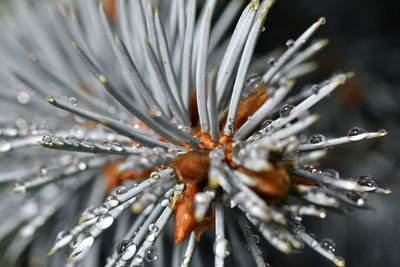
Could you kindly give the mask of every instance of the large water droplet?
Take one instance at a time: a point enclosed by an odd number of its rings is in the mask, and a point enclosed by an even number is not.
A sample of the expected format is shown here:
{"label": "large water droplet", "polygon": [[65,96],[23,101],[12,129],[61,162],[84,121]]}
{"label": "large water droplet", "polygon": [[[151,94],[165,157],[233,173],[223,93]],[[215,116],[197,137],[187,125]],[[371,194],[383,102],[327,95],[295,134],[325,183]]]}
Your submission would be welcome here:
{"label": "large water droplet", "polygon": [[0,152],[7,152],[11,150],[12,146],[9,142],[3,141],[1,141],[0,144]]}
{"label": "large water droplet", "polygon": [[134,266],[142,266],[144,262],[143,258],[139,255],[136,255],[133,260]]}
{"label": "large water droplet", "polygon": [[156,237],[155,234],[152,233],[147,236],[147,240],[152,242],[155,241]]}
{"label": "large water droplet", "polygon": [[116,194],[119,195],[125,194],[128,190],[127,187],[123,186],[119,186],[116,190]]}
{"label": "large water droplet", "polygon": [[120,255],[125,252],[127,248],[129,245],[130,241],[128,240],[124,240],[120,242],[117,246],[116,251],[118,255]]}
{"label": "large water droplet", "polygon": [[371,176],[367,175],[366,176],[362,176],[358,177],[357,182],[359,185],[363,186],[372,187],[376,187],[377,185],[375,181],[373,180]]}
{"label": "large water droplet", "polygon": [[330,239],[322,239],[320,242],[321,247],[330,253],[334,253],[335,251],[335,245],[334,241],[333,241]]}
{"label": "large water droplet", "polygon": [[230,255],[230,250],[231,252],[230,245],[227,239],[222,238],[218,237],[215,241],[213,247],[214,254],[218,257],[223,258],[224,258]]}
{"label": "large water droplet", "polygon": [[158,231],[158,227],[155,225],[157,224],[151,223],[148,228],[151,233],[157,232]]}
{"label": "large water droplet", "polygon": [[66,245],[72,241],[73,237],[73,235],[68,231],[69,232],[63,231],[62,231],[58,233],[55,239],[55,243],[61,246],[62,245]]}
{"label": "large water droplet", "polygon": [[245,84],[246,92],[249,93],[253,91],[253,90],[257,88],[262,81],[262,77],[259,74],[255,73],[249,73],[246,80],[246,86]]}
{"label": "large water droplet", "polygon": [[350,129],[348,133],[348,136],[356,136],[360,134],[368,132],[364,129],[359,127],[354,127]]}
{"label": "large water droplet", "polygon": [[116,196],[112,195],[109,195],[106,199],[104,203],[105,205],[108,209],[111,209],[119,205],[119,201]]}
{"label": "large water droplet", "polygon": [[326,169],[321,173],[325,176],[326,176],[333,178],[338,179],[340,178],[340,175],[338,171],[333,169]]}
{"label": "large water droplet", "polygon": [[82,171],[86,169],[87,168],[87,164],[84,162],[82,161],[78,163],[78,169]]}
{"label": "large water droplet", "polygon": [[294,107],[294,106],[289,104],[285,104],[280,110],[280,117],[285,118],[283,117],[288,117],[293,109]]}
{"label": "large water droplet", "polygon": [[100,216],[96,224],[97,228],[102,229],[100,230],[104,230],[106,229],[112,225],[114,221],[114,218],[110,215],[107,214]]}
{"label": "large water droplet", "polygon": [[132,258],[136,252],[137,248],[136,245],[133,244],[126,247],[124,254],[123,252],[121,259],[126,261]]}
{"label": "large water droplet", "polygon": [[324,135],[320,134],[314,134],[309,138],[308,143],[313,144],[317,144],[322,142],[326,140],[326,137]]}
{"label": "large water droplet", "polygon": [[160,205],[163,207],[166,207],[169,203],[169,199],[165,199],[163,200],[162,200]]}
{"label": "large water droplet", "polygon": [[24,182],[19,182],[15,184],[14,185],[12,188],[12,192],[15,193],[25,193],[26,191],[26,186]]}
{"label": "large water droplet", "polygon": [[29,94],[28,94],[25,92],[21,92],[19,93],[18,93],[17,97],[17,101],[21,104],[26,104],[30,101],[30,97]]}
{"label": "large water droplet", "polygon": [[150,246],[152,247],[147,248],[145,252],[145,260],[149,262],[153,262],[153,261],[157,260],[158,256],[158,249],[154,246]]}

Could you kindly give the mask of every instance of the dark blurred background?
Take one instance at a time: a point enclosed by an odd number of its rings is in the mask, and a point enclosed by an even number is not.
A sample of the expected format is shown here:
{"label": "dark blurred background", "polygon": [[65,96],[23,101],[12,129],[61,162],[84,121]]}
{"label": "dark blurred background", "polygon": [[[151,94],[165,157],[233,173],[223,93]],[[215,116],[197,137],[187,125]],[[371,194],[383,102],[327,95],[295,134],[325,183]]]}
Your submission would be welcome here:
{"label": "dark blurred background", "polygon": [[[369,195],[369,202],[377,211],[359,210],[349,217],[343,215],[329,213],[327,218],[322,222],[318,219],[311,219],[305,222],[307,231],[314,232],[318,239],[331,238],[336,242],[337,254],[345,257],[347,266],[357,267],[362,266],[400,266],[399,246],[400,242],[400,209],[400,147],[399,143],[400,131],[400,40],[399,5],[396,1],[348,0],[278,0],[269,14],[266,23],[266,28],[256,52],[261,53],[285,44],[285,40],[297,38],[304,30],[321,16],[325,16],[328,22],[316,32],[317,37],[330,39],[329,45],[315,58],[320,67],[317,72],[306,77],[303,81],[312,83],[328,77],[336,71],[354,71],[357,75],[328,98],[314,108],[322,116],[309,134],[317,132],[329,136],[346,135],[350,127],[357,126],[373,131],[383,128],[390,132],[386,137],[344,146],[331,150],[322,164],[323,168],[332,167],[340,171],[342,177],[355,177],[368,174],[372,175],[379,185],[390,187],[395,194],[389,195]],[[332,266],[310,249],[290,258],[271,249],[266,249],[265,255],[273,267],[293,266]]]}

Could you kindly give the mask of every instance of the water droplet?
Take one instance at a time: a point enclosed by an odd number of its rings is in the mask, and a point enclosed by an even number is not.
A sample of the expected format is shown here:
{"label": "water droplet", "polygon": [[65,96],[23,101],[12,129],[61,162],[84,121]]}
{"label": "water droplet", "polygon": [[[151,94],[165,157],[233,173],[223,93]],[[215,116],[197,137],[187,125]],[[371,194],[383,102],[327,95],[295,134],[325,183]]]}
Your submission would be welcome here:
{"label": "water droplet", "polygon": [[253,140],[256,141],[262,138],[262,136],[261,132],[258,131],[254,133],[252,137]]}
{"label": "water droplet", "polygon": [[325,176],[326,176],[333,178],[338,179],[340,178],[340,175],[338,171],[334,169],[326,169],[321,173]]}
{"label": "water droplet", "polygon": [[335,262],[336,266],[340,266],[341,267],[345,266],[345,259],[343,257],[339,256],[337,256],[335,260]]}
{"label": "water droplet", "polygon": [[64,139],[61,137],[57,137],[53,138],[52,142],[57,145],[61,146],[64,145]]}
{"label": "water droplet", "polygon": [[131,245],[127,247],[126,247],[125,251],[122,255],[121,259],[125,261],[126,261],[132,258],[136,252],[137,248],[136,245],[133,244]]}
{"label": "water droplet", "polygon": [[264,25],[261,29],[261,32],[264,32],[265,31],[265,27]]}
{"label": "water droplet", "polygon": [[44,166],[40,168],[39,172],[39,176],[44,176],[48,174],[48,171],[45,166]]}
{"label": "water droplet", "polygon": [[325,17],[321,17],[319,20],[320,25],[321,24],[325,24],[326,22],[326,18]]}
{"label": "water droplet", "polygon": [[94,218],[95,216],[94,212],[93,214],[94,208],[92,207],[88,207],[88,208],[84,210],[80,218],[80,221],[86,221]]}
{"label": "water droplet", "polygon": [[253,237],[256,243],[258,244],[260,241],[260,237],[257,235],[253,235]]}
{"label": "water droplet", "polygon": [[314,134],[309,138],[308,143],[313,144],[317,144],[322,142],[326,140],[326,137],[324,135],[320,134]]}
{"label": "water droplet", "polygon": [[168,199],[165,199],[161,201],[161,205],[162,207],[166,207],[168,205],[169,201]]}
{"label": "water droplet", "polygon": [[218,160],[222,160],[224,158],[225,154],[223,150],[218,148],[219,149],[215,149],[209,153],[209,155],[210,159],[218,161]]}
{"label": "water droplet", "polygon": [[286,41],[286,46],[288,47],[292,47],[294,44],[294,40],[292,39],[290,39]]}
{"label": "water droplet", "polygon": [[81,237],[80,241],[76,242],[75,243],[73,249],[73,250],[70,255],[71,258],[71,256],[74,258],[78,259],[78,257],[76,256],[80,255],[79,258],[80,258],[86,254],[93,244],[94,242],[94,237],[89,234],[86,234]]}
{"label": "water droplet", "polygon": [[42,141],[47,143],[51,143],[52,141],[52,137],[48,135],[46,135],[42,137]]}
{"label": "water droplet", "polygon": [[115,195],[109,195],[106,199],[104,203],[107,208],[110,209],[111,209],[119,205],[119,201]]}
{"label": "water droplet", "polygon": [[184,266],[188,266],[190,262],[190,257],[186,256],[184,257],[182,262]]}
{"label": "water droplet", "polygon": [[156,237],[155,234],[150,234],[147,236],[147,240],[152,242],[155,241]]}
{"label": "water droplet", "polygon": [[26,186],[24,182],[19,182],[15,184],[14,184],[12,188],[12,192],[15,193],[25,193],[26,191]]}
{"label": "water droplet", "polygon": [[158,249],[154,246],[147,248],[145,252],[145,260],[149,262],[153,262],[153,261],[157,260],[158,256]]}
{"label": "water droplet", "polygon": [[371,176],[367,175],[366,176],[362,176],[358,177],[357,182],[359,185],[363,186],[372,187],[376,187],[377,185],[375,181],[373,180]]}
{"label": "water droplet", "polygon": [[330,239],[324,239],[320,241],[320,243],[321,247],[330,253],[332,253],[332,255],[335,251],[335,245],[334,241],[333,241]]}
{"label": "water droplet", "polygon": [[152,172],[150,175],[151,178],[157,180],[161,177],[160,176],[159,173],[155,172]]}
{"label": "water droplet", "polygon": [[55,241],[56,243],[62,239],[66,236],[66,232],[64,231],[60,231],[56,236]]}
{"label": "water droplet", "polygon": [[312,173],[320,174],[323,173],[319,170],[319,166],[318,165],[314,165],[310,164],[308,165],[304,165],[304,170],[308,171]]}
{"label": "water droplet", "polygon": [[280,117],[285,118],[283,117],[288,117],[293,109],[294,107],[294,106],[289,104],[285,104],[280,110]]}
{"label": "water droplet", "polygon": [[90,138],[86,138],[81,142],[84,144],[88,146],[92,146],[94,142],[92,138],[88,137]]}
{"label": "water droplet", "polygon": [[96,222],[96,227],[100,229],[100,230],[104,230],[111,226],[113,224],[114,220],[114,219],[111,215],[105,214],[101,216],[98,219],[97,224]]}
{"label": "water droplet", "polygon": [[359,127],[354,127],[350,129],[348,133],[348,136],[356,136],[360,134],[368,132],[364,129]]}
{"label": "water droplet", "polygon": [[128,240],[124,240],[120,242],[117,246],[116,251],[119,256],[126,251],[126,250],[129,245],[130,241]]}
{"label": "water droplet", "polygon": [[30,101],[30,97],[29,94],[28,94],[25,92],[21,92],[19,93],[18,93],[17,97],[17,101],[21,104],[26,104]]}
{"label": "water droplet", "polygon": [[295,221],[293,222],[296,228],[296,233],[304,232],[305,231],[305,227],[298,221]]}
{"label": "water droplet", "polygon": [[151,223],[148,228],[150,232],[154,233],[154,232],[158,231],[158,227],[155,225],[157,224]]}
{"label": "water droplet", "polygon": [[272,66],[275,66],[276,64],[276,57],[270,57],[268,60],[268,64]]}
{"label": "water droplet", "polygon": [[320,85],[316,84],[314,84],[311,88],[312,93],[314,94],[318,94],[321,88]]}
{"label": "water droplet", "polygon": [[255,89],[257,88],[262,81],[262,77],[259,74],[255,73],[251,73],[247,75],[245,88],[246,88],[243,93],[245,97]]}
{"label": "water droplet", "polygon": [[86,169],[87,168],[87,164],[84,162],[82,161],[78,163],[78,169],[82,171]]}
{"label": "water droplet", "polygon": [[71,104],[75,106],[77,105],[77,99],[74,97],[69,97],[67,101]]}
{"label": "water droplet", "polygon": [[111,145],[111,148],[115,151],[119,152],[123,151],[123,150],[122,146],[118,143],[117,142],[113,142]]}
{"label": "water droplet", "polygon": [[134,266],[142,266],[144,262],[143,258],[139,255],[136,255],[133,260],[134,265],[135,264]]}
{"label": "water droplet", "polygon": [[314,247],[316,247],[318,243],[316,240],[312,240],[311,242],[311,246]]}
{"label": "water droplet", "polygon": [[127,187],[123,186],[119,186],[116,190],[116,194],[119,195],[125,194],[128,190]]}
{"label": "water droplet", "polygon": [[0,152],[9,152],[7,151],[11,150],[12,146],[9,142],[3,141],[1,141],[0,144]]}
{"label": "water droplet", "polygon": [[269,126],[273,121],[274,120],[265,120],[262,124],[262,128],[265,128]]}
{"label": "water droplet", "polygon": [[204,193],[198,193],[194,196],[195,206],[207,205],[208,203],[208,199],[206,194]]}
{"label": "water droplet", "polygon": [[388,132],[384,129],[379,129],[378,132],[380,134],[384,134],[385,136]]}
{"label": "water droplet", "polygon": [[223,238],[217,237],[215,241],[213,246],[213,250],[215,255],[220,258],[224,258],[227,256],[229,256],[231,251],[229,242],[228,241],[228,240]]}

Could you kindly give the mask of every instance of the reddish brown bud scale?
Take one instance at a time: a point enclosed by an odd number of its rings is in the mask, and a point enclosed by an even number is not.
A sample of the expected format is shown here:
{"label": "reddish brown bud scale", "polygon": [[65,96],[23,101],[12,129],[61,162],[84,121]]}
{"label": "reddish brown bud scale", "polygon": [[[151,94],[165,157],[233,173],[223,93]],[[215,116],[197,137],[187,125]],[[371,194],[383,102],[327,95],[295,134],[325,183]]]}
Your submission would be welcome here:
{"label": "reddish brown bud scale", "polygon": [[116,22],[115,21],[117,6],[117,1],[115,0],[105,0],[104,2],[104,6],[105,10],[107,13],[109,17],[112,22]]}
{"label": "reddish brown bud scale", "polygon": [[249,116],[252,116],[265,102],[268,98],[266,87],[263,82],[246,98],[242,98],[239,105],[236,122],[235,126],[235,130],[239,129],[247,120]]}
{"label": "reddish brown bud scale", "polygon": [[121,184],[123,180],[128,179],[141,179],[149,177],[149,175],[155,170],[153,169],[145,169],[140,172],[132,171],[119,172],[118,170],[118,166],[126,160],[120,160],[110,164],[103,168],[103,174],[105,178],[106,184],[106,191],[109,192],[115,187]]}
{"label": "reddish brown bud scale", "polygon": [[194,230],[196,235],[196,240],[199,241],[200,241],[200,239],[205,230],[206,230],[209,228],[214,228],[215,226],[215,220],[214,213],[212,209],[209,209],[204,218],[202,222],[197,224],[197,225]]}
{"label": "reddish brown bud scale", "polygon": [[194,183],[187,186],[177,203],[176,208],[175,233],[175,244],[182,244],[184,241],[195,228],[197,224],[194,215],[195,206],[194,203],[194,198],[195,194],[201,191],[199,184]]}
{"label": "reddish brown bud scale", "polygon": [[186,184],[198,183],[207,179],[208,173],[209,159],[208,155],[210,150],[204,149],[198,149],[187,152],[188,153],[179,157],[169,164],[173,167],[178,180]]}
{"label": "reddish brown bud scale", "polygon": [[256,172],[250,171],[242,167],[239,167],[240,171],[249,175],[258,181],[257,185],[253,187],[254,190],[267,197],[281,197],[285,196],[288,192],[290,187],[291,181],[289,176],[285,168],[280,164],[274,162],[272,170],[261,172]]}

